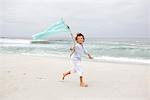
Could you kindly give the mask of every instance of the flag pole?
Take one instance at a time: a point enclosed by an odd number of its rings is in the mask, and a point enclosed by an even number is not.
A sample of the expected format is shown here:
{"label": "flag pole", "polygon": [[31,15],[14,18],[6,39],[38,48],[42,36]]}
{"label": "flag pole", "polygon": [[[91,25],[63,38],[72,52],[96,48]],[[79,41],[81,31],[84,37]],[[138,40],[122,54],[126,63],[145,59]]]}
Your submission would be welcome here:
{"label": "flag pole", "polygon": [[73,42],[73,48],[71,49],[73,49],[70,55],[70,58],[75,51],[75,43],[76,43],[73,35],[69,26],[67,24],[68,29],[70,30],[70,34],[72,38]]}

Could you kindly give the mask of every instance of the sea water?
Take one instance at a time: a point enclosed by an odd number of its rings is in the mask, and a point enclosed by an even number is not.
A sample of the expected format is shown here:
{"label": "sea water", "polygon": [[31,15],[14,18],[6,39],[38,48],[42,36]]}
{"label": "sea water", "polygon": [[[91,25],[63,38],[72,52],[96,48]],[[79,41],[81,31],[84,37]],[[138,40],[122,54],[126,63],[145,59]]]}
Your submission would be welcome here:
{"label": "sea water", "polygon": [[[143,39],[141,38],[135,39],[131,38],[127,39],[116,38],[118,39],[113,38],[113,39],[108,38],[106,39],[87,39],[85,42],[85,46],[88,50],[92,54],[94,58],[92,61],[103,62],[101,61],[108,62],[113,62],[117,63],[118,62],[123,63],[127,63],[146,64],[150,64],[150,40],[148,39]],[[28,55],[47,56],[66,57],[70,58],[69,57],[70,53],[70,46],[71,48],[73,44],[72,40],[50,40],[48,44],[33,44],[29,42],[32,40],[20,39],[0,39],[0,54],[19,54]],[[84,57],[82,58],[85,60],[88,58]]]}

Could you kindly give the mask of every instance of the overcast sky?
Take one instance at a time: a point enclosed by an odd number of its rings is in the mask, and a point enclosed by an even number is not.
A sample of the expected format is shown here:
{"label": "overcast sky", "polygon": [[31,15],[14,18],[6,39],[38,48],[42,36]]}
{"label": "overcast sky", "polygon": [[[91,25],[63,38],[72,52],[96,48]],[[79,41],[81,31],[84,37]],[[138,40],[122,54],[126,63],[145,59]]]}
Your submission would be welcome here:
{"label": "overcast sky", "polygon": [[39,32],[43,30],[51,24],[55,22],[61,18],[63,18],[67,24],[71,27],[73,33],[80,32],[81,32],[87,35],[85,36],[92,37],[148,37],[150,38],[150,6],[149,0],[0,0],[0,37],[27,37],[31,38],[32,35]]}

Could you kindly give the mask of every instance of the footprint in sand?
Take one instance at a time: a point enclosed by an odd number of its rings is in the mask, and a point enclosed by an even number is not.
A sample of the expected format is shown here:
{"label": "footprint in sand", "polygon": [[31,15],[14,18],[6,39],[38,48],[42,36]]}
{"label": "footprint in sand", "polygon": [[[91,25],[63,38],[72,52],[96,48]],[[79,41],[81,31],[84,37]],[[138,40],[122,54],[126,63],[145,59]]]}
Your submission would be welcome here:
{"label": "footprint in sand", "polygon": [[23,75],[26,75],[26,73],[23,73]]}
{"label": "footprint in sand", "polygon": [[40,80],[45,78],[40,77],[36,77],[36,79],[40,79]]}
{"label": "footprint in sand", "polygon": [[12,71],[7,71],[9,73]]}

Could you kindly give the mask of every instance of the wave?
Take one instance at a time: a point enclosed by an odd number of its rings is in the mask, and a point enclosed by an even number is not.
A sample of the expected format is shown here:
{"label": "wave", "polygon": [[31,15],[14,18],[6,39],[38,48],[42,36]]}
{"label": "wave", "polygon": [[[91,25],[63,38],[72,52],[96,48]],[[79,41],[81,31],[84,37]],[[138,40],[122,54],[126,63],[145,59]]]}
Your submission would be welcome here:
{"label": "wave", "polygon": [[123,63],[130,63],[143,64],[150,64],[150,59],[146,59],[132,58],[118,57],[102,56],[100,57],[96,57],[95,56],[94,61],[103,61],[110,62]]}
{"label": "wave", "polygon": [[[136,64],[143,64],[150,65],[150,59],[144,59],[132,58],[118,57],[112,57],[106,56],[103,56],[99,57],[94,57],[94,59],[90,61],[98,62],[104,62],[117,63],[121,63]],[[66,59],[70,58],[70,56],[66,54],[45,54],[47,53],[43,54],[36,54],[26,53],[22,53],[20,54],[27,55],[42,56],[47,56],[48,58],[48,56],[52,57],[50,56],[54,57],[63,58],[68,58]],[[89,61],[88,59],[84,57],[83,60],[87,61],[88,60]]]}
{"label": "wave", "polygon": [[8,38],[4,39],[0,38],[0,43],[2,44],[3,43],[16,44],[16,43],[19,44],[29,44],[31,40],[25,39],[6,39]]}
{"label": "wave", "polygon": [[[94,41],[90,41],[90,43],[87,43],[87,48],[92,54],[96,56],[94,60],[95,61],[103,61],[112,62],[131,63],[137,63],[146,64],[150,64],[150,46],[148,41],[146,44],[142,43],[139,44],[138,40],[133,46],[133,42],[129,42],[123,41],[125,42],[111,41],[96,41],[92,40]],[[19,53],[27,55],[26,54],[30,55],[31,54],[39,56],[47,56],[51,55],[61,57],[59,56],[68,57],[69,55],[69,49],[71,45],[72,47],[72,42],[69,40],[61,40],[50,41],[50,43],[48,44],[30,44],[30,41],[32,40],[26,39],[0,39],[0,54],[10,53],[21,54]]]}

